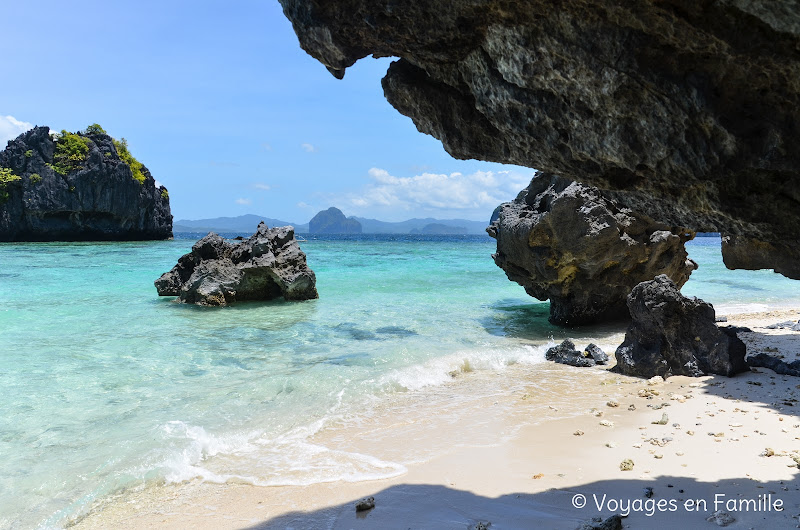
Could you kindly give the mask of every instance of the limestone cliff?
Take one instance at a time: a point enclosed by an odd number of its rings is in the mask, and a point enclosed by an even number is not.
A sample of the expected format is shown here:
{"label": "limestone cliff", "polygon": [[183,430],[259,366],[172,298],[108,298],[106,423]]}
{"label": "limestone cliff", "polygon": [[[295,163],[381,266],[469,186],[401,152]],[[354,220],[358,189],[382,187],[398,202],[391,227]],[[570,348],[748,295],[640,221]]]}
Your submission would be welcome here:
{"label": "limestone cliff", "polygon": [[0,155],[0,169],[6,177],[0,181],[0,241],[135,240],[164,239],[172,237],[172,217],[166,188],[157,185],[149,170],[129,154],[126,142],[115,141],[98,126],[93,126],[80,133],[62,133],[54,138],[48,127],[37,127],[12,140]]}
{"label": "limestone cliff", "polygon": [[[759,244],[759,261],[748,266],[775,267],[789,277],[800,278],[800,191],[800,4],[796,1],[703,0],[585,0],[508,2],[504,0],[328,0],[280,0],[305,50],[325,65],[337,77],[362,56],[396,57],[382,83],[387,98],[395,108],[412,119],[420,131],[437,137],[452,156],[520,164],[606,189],[618,204],[649,214],[658,221],[699,231],[720,231],[737,237],[741,256],[749,245]],[[727,260],[731,267],[743,262],[734,256]]]}

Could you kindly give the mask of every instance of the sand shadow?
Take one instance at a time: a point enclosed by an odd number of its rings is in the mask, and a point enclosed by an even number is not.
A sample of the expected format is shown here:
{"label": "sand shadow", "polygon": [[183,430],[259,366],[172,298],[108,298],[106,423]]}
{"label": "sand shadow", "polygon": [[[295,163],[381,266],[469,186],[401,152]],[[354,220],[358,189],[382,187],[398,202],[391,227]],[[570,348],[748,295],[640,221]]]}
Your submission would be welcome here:
{"label": "sand shadow", "polygon": [[[489,529],[574,529],[595,517],[607,517],[615,513],[629,514],[623,521],[623,528],[659,529],[692,528],[715,528],[715,524],[706,521],[718,508],[728,512],[736,519],[735,528],[795,528],[800,490],[795,481],[777,481],[760,483],[745,477],[713,482],[701,482],[689,477],[662,476],[651,479],[606,480],[570,488],[555,488],[539,493],[512,493],[493,498],[439,485],[396,485],[373,493],[376,507],[368,512],[357,513],[354,506],[357,499],[328,508],[307,512],[292,512],[250,527],[254,530],[283,529],[437,529],[474,529],[480,523],[490,523]],[[646,488],[652,488],[652,498],[646,497]],[[782,507],[782,511],[776,511],[776,502]]]}

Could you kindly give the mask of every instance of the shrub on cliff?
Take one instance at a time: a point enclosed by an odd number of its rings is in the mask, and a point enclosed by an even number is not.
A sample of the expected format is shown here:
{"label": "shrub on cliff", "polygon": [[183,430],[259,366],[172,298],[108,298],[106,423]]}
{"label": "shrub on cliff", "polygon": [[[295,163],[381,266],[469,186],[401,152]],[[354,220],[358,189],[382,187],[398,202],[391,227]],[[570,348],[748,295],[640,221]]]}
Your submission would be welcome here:
{"label": "shrub on cliff", "polygon": [[10,168],[0,167],[0,204],[4,203],[9,199],[9,195],[7,189],[7,185],[12,182],[19,181],[21,180],[21,177],[14,174]]}
{"label": "shrub on cliff", "polygon": [[92,135],[102,134],[107,135],[107,132],[103,128],[103,127],[96,123],[88,126],[84,132],[83,130],[83,134],[87,136]]}
{"label": "shrub on cliff", "polygon": [[136,159],[130,152],[128,148],[127,140],[123,138],[120,140],[113,140],[116,149],[120,159],[126,163],[130,168],[134,179],[143,184],[145,180],[145,177],[141,170],[144,165]]}
{"label": "shrub on cliff", "polygon": [[70,133],[65,130],[62,130],[56,141],[54,160],[51,166],[53,170],[62,175],[66,175],[71,172],[81,168],[80,164],[85,161],[88,150],[89,139],[74,133]]}

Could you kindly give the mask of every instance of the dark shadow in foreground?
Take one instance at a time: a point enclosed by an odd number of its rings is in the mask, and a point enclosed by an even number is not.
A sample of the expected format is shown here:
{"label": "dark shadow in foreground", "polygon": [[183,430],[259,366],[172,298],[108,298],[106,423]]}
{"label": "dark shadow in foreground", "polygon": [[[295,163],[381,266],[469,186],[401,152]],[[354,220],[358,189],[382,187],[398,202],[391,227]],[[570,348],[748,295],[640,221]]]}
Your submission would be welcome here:
{"label": "dark shadow in foreground", "polygon": [[[718,510],[727,512],[735,519],[734,528],[796,528],[800,491],[796,480],[760,483],[748,478],[727,479],[716,483],[697,482],[694,478],[663,476],[652,479],[608,480],[566,489],[553,489],[536,494],[518,493],[492,498],[438,485],[396,485],[373,493],[376,507],[366,512],[356,512],[355,505],[358,499],[332,507],[309,512],[292,512],[251,527],[255,530],[278,529],[387,529],[473,530],[481,523],[491,523],[490,530],[511,529],[577,529],[594,517],[605,518],[615,513],[630,514],[623,521],[623,528],[642,529],[715,528],[716,524],[705,520]],[[709,465],[730,466],[730,462],[714,462]],[[652,498],[646,497],[646,488],[652,488]],[[783,509],[777,511],[776,502]]]}

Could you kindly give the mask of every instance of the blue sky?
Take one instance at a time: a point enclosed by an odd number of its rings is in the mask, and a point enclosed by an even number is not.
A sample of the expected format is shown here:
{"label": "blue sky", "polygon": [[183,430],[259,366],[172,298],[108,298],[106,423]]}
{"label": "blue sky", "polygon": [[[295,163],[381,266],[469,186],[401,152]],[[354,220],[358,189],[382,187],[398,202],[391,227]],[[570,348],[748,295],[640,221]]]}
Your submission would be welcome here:
{"label": "blue sky", "polygon": [[4,79],[0,84],[0,147],[30,124],[75,131],[97,121],[115,138],[126,137],[133,152],[169,190],[174,217],[192,219],[253,213],[293,222],[305,222],[319,210],[335,205],[348,214],[396,221],[414,217],[464,218],[484,221],[499,202],[512,199],[533,175],[530,169],[476,161],[458,161],[449,156],[438,141],[417,131],[411,120],[399,114],[384,99],[380,83],[390,59],[362,59],[339,81],[300,48],[295,35],[276,0],[133,2],[84,1],[4,2],[0,10],[4,30],[0,34]]}

